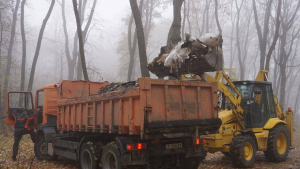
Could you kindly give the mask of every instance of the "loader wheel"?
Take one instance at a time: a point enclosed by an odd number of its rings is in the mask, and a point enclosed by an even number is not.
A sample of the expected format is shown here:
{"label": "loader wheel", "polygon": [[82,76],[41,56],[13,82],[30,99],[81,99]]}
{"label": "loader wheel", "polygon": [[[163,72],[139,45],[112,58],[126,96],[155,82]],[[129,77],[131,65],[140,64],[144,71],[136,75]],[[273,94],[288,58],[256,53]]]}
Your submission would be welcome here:
{"label": "loader wheel", "polygon": [[238,135],[232,139],[232,141],[230,144],[230,157],[233,164],[238,167],[251,167],[254,163],[255,160],[257,147],[255,142],[251,136],[247,135]]}
{"label": "loader wheel", "polygon": [[88,143],[84,143],[81,149],[80,154],[80,164],[82,169],[96,169],[100,168],[99,163],[100,165],[101,155],[101,154],[103,146],[101,143],[87,142]]}
{"label": "loader wheel", "polygon": [[120,169],[122,168],[122,164],[121,155],[118,144],[115,142],[109,142],[104,148],[102,155],[101,162],[102,160],[102,165],[103,169]]}
{"label": "loader wheel", "polygon": [[38,160],[55,160],[59,157],[56,155],[49,155],[47,149],[47,144],[45,138],[42,136],[40,136],[34,144],[34,148],[35,156],[36,156]]}
{"label": "loader wheel", "polygon": [[276,126],[272,129],[270,131],[267,146],[267,151],[264,152],[267,160],[273,162],[280,162],[286,160],[287,156],[288,156],[290,144],[289,135],[286,128],[282,125],[277,125],[279,126]]}

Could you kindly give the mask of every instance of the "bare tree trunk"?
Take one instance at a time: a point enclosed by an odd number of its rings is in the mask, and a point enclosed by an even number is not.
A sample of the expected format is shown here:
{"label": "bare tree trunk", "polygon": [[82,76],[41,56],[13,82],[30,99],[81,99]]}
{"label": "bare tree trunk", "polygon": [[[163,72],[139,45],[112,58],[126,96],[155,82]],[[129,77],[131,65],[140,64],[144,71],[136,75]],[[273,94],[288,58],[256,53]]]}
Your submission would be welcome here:
{"label": "bare tree trunk", "polygon": [[218,29],[219,33],[219,35],[222,35],[222,30],[219,22],[218,13],[218,0],[215,0],[215,17]]}
{"label": "bare tree trunk", "polygon": [[260,69],[263,70],[265,65],[266,52],[267,38],[267,37],[269,33],[269,21],[270,19],[272,2],[273,0],[268,1],[266,5],[265,15],[264,20],[263,31],[262,33],[261,27],[259,23],[258,14],[256,7],[256,3],[255,0],[252,0],[254,12],[255,19],[255,23],[257,31],[259,41],[260,51]]}
{"label": "bare tree trunk", "polygon": [[273,41],[270,47],[266,57],[266,61],[265,70],[266,70],[270,71],[269,70],[270,61],[273,50],[274,51],[277,41],[279,37],[280,22],[281,8],[282,0],[278,0],[278,7],[276,17],[276,23],[275,23],[276,25],[275,34],[273,38]]}
{"label": "bare tree trunk", "polygon": [[184,9],[183,13],[183,17],[182,30],[182,39],[185,39],[184,32],[185,34],[185,27],[186,13],[186,1],[183,2],[184,6],[183,9]]}
{"label": "bare tree trunk", "polygon": [[63,29],[65,41],[65,54],[67,59],[68,67],[68,80],[73,80],[74,67],[72,67],[72,62],[73,62],[71,58],[69,47],[69,39],[67,29],[65,13],[65,0],[62,0],[61,9],[62,7],[62,13],[63,25]]}
{"label": "bare tree trunk", "polygon": [[40,50],[43,37],[43,34],[48,20],[52,12],[55,2],[55,0],[52,0],[51,3],[50,7],[44,20],[43,21],[39,34],[38,41],[37,40],[37,45],[33,61],[31,69],[30,78],[29,77],[28,91],[31,91],[32,89],[34,79],[35,71],[36,66],[39,55]]}
{"label": "bare tree trunk", "polygon": [[146,66],[147,64],[147,58],[145,40],[143,26],[142,22],[141,15],[138,8],[137,1],[135,0],[130,0],[130,4],[132,11],[133,16],[135,21],[137,33],[138,45],[139,47],[140,63],[142,77],[150,77],[149,71],[148,70]]}
{"label": "bare tree trunk", "polygon": [[[2,51],[3,35],[3,28],[4,28],[2,20],[2,11],[0,8],[0,25],[1,23],[0,28],[1,28],[0,33],[0,39],[1,37],[0,42],[0,70],[2,70]],[[4,116],[5,115],[4,111],[5,112],[3,107],[1,106],[5,104],[2,104],[2,93],[4,98],[5,96],[2,92],[2,87],[3,87],[0,83],[0,117]],[[5,119],[1,119],[3,120],[0,120],[2,130],[5,137],[9,136],[8,135],[6,128]]]}
{"label": "bare tree trunk", "polygon": [[[83,38],[83,42],[85,46],[87,35],[88,30],[92,21],[93,16],[95,9],[96,3],[97,5],[97,0],[94,0],[93,5],[91,9],[87,24],[86,25],[82,33]],[[82,65],[81,65],[82,63],[80,58],[78,58],[77,67],[77,79],[80,80],[82,79],[82,74],[83,70],[82,69]],[[82,10],[81,15],[81,25],[83,24],[84,18],[84,12],[86,8],[85,8],[87,1],[84,1],[84,2],[81,12]]]}
{"label": "bare tree trunk", "polygon": [[82,65],[83,75],[84,73],[84,78],[87,82],[89,80],[85,61],[84,49],[83,38],[82,33],[80,20],[79,15],[77,8],[77,4],[76,0],[73,0],[73,8],[76,20],[77,26],[77,30],[79,42],[79,46],[80,56]]}
{"label": "bare tree trunk", "polygon": [[168,37],[167,44],[176,44],[180,41],[181,41],[180,33],[181,27],[181,8],[183,1],[184,0],[173,0],[173,22],[169,31]]}
{"label": "bare tree trunk", "polygon": [[187,20],[189,28],[189,34],[192,34],[191,27],[190,19],[189,19],[190,5],[190,1],[192,0],[188,0],[188,4],[187,15]]}
{"label": "bare tree trunk", "polygon": [[243,5],[244,0],[243,2],[242,0],[242,3],[240,7],[239,8],[236,0],[237,17],[236,26],[237,45],[238,53],[238,60],[240,69],[239,73],[240,71],[240,80],[244,80],[244,76],[245,72],[244,74],[245,71],[244,70],[245,68],[242,60],[240,43],[239,30],[240,14],[241,9]]}
{"label": "bare tree trunk", "polygon": [[[8,89],[8,85],[9,81],[11,68],[12,56],[12,52],[15,40],[15,35],[17,18],[18,10],[20,2],[20,0],[17,0],[16,3],[13,13],[12,23],[11,28],[9,45],[8,49],[7,58],[6,70],[4,78],[4,83],[3,87],[2,100],[0,110],[0,117],[4,117],[5,115],[5,107],[4,107],[6,104],[6,94]],[[4,135],[7,136],[6,126],[4,125]],[[2,40],[2,28],[1,30],[1,42]],[[3,25],[4,24],[1,24],[1,28]],[[2,54],[1,52],[0,55]],[[3,101],[3,105],[2,103]],[[1,123],[3,124],[5,123]],[[2,46],[2,43],[1,44]]]}
{"label": "bare tree trunk", "polygon": [[[135,30],[133,40],[133,44],[131,43],[132,39],[131,40],[132,36],[131,33],[132,29],[133,19],[133,14],[132,14],[129,22],[128,29],[128,45],[130,57],[129,62],[128,73],[127,77],[127,81],[131,81],[134,67],[134,60],[135,54],[137,43],[137,31],[135,27]],[[143,3],[143,0],[141,0],[139,5],[139,9],[142,14]]]}
{"label": "bare tree trunk", "polygon": [[12,59],[12,52],[15,40],[15,33],[16,27],[17,15],[20,2],[20,0],[17,0],[16,3],[13,13],[13,17],[11,29],[9,45],[8,50],[7,56],[7,60],[6,71],[4,79],[3,96],[3,100],[5,100],[5,95],[8,89],[8,83],[10,76],[11,65]]}
{"label": "bare tree trunk", "polygon": [[21,76],[20,91],[24,91],[25,78],[25,74],[26,68],[25,70],[26,62],[26,39],[25,35],[24,20],[24,5],[25,7],[26,0],[23,0],[21,4],[21,18],[20,22],[21,28],[22,44],[22,63],[21,72]]}
{"label": "bare tree trunk", "polygon": [[145,37],[146,45],[146,49],[148,45],[148,41],[152,25],[153,10],[154,10],[153,4],[154,2],[150,0],[149,14],[149,18],[148,23],[146,27]]}
{"label": "bare tree trunk", "polygon": [[[129,60],[129,65],[128,70],[127,81],[130,81],[131,79],[133,67],[133,57],[134,59],[133,47],[131,46],[132,44],[132,33],[131,35],[132,29],[133,19],[133,15],[131,15],[130,20],[128,26],[128,32],[127,36],[129,37],[127,37],[128,41],[128,49],[130,57]],[[135,38],[135,35],[134,36]]]}
{"label": "bare tree trunk", "polygon": [[207,5],[206,14],[206,33],[210,32],[209,31],[209,12],[211,0],[207,1],[206,0]]}

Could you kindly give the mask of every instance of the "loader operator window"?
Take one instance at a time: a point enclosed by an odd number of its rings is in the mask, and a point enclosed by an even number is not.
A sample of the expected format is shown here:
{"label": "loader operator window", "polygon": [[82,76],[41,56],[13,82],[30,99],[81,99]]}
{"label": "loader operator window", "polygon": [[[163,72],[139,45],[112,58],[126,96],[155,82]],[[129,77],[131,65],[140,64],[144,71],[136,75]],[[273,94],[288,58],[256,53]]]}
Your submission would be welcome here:
{"label": "loader operator window", "polygon": [[248,109],[247,102],[251,97],[251,94],[252,84],[236,84],[236,87],[237,89],[240,93],[242,95],[241,106],[245,111],[249,111],[246,109]]}
{"label": "loader operator window", "polygon": [[276,118],[276,116],[277,118],[275,105],[273,91],[271,85],[270,85],[268,86],[267,87],[267,95],[268,99],[267,99],[269,103],[269,108],[270,118]]}
{"label": "loader operator window", "polygon": [[266,86],[254,86],[253,95],[253,101],[255,101],[251,104],[252,108],[252,118],[254,123],[251,125],[254,127],[263,127],[269,117],[268,111],[268,104],[266,101]]}

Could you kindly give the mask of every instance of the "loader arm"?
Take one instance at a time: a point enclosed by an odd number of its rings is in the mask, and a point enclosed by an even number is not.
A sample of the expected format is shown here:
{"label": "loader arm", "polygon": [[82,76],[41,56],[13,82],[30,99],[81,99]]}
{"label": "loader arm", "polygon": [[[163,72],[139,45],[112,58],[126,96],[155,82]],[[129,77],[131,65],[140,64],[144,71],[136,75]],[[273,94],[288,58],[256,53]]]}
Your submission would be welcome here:
{"label": "loader arm", "polygon": [[[241,127],[244,129],[245,129],[244,120],[244,110],[240,105],[242,97],[240,93],[236,88],[232,81],[231,81],[229,77],[225,72],[221,71],[217,71],[215,77],[215,78],[211,76],[206,73],[200,75],[202,79],[206,81],[217,82],[218,84],[218,90],[222,93],[223,93],[225,97],[229,100],[234,107],[232,110],[232,111]],[[236,94],[236,97],[227,86],[220,82],[220,80],[222,76],[223,76],[229,85],[233,90]]]}

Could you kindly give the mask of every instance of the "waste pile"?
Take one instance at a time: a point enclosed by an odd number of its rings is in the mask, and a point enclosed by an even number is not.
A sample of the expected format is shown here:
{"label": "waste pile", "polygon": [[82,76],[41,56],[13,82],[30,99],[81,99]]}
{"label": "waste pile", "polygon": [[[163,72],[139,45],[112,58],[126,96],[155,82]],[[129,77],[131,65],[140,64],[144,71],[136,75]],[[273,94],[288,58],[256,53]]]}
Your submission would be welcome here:
{"label": "waste pile", "polygon": [[123,83],[121,82],[111,83],[101,88],[99,92],[98,93],[100,94],[114,92],[119,91],[123,91],[131,89],[137,88],[139,87],[139,83],[138,85],[137,81],[131,81],[129,82]]}
{"label": "waste pile", "polygon": [[199,38],[193,38],[190,34],[186,34],[186,40],[175,45],[171,45],[162,47],[159,55],[152,62],[147,65],[147,67],[151,72],[159,77],[169,76],[178,77],[184,74],[200,74],[205,72],[220,71],[223,67],[223,61],[222,40],[222,36],[209,33]]}

